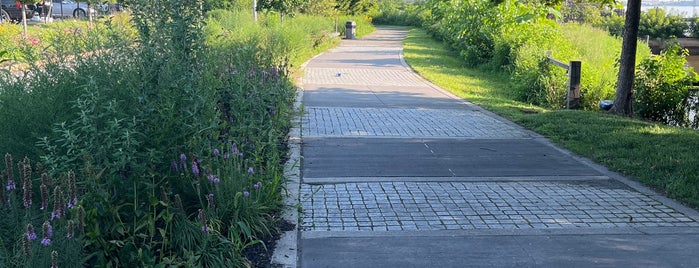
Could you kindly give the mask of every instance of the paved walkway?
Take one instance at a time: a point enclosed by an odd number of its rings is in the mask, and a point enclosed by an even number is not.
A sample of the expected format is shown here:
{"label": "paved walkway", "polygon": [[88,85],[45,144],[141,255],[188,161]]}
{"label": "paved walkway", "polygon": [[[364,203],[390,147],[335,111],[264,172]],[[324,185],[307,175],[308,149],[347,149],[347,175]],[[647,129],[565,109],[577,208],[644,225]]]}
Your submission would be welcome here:
{"label": "paved walkway", "polygon": [[441,90],[413,73],[402,60],[402,41],[405,30],[381,29],[362,40],[344,40],[341,46],[318,56],[305,66],[303,103],[305,112],[302,122],[302,170],[300,191],[301,213],[299,248],[299,266],[304,267],[534,267],[644,266],[658,267],[699,266],[699,225],[697,212],[687,208],[556,147],[540,136]]}

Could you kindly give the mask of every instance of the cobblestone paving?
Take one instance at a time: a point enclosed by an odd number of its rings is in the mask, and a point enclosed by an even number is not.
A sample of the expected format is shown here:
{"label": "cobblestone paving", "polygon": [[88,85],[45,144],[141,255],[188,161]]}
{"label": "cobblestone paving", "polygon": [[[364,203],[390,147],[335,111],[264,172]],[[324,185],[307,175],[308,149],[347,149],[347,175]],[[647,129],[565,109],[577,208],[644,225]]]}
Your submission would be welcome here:
{"label": "cobblestone paving", "polygon": [[303,137],[345,137],[360,136],[383,137],[459,137],[496,139],[501,138],[530,138],[528,134],[516,128],[477,111],[446,109],[392,109],[370,108],[345,108],[307,107],[302,127]]}
{"label": "cobblestone paving", "polygon": [[362,183],[331,184],[322,186],[306,184],[302,186],[301,195],[303,213],[301,229],[311,231],[340,231],[363,230],[383,231],[400,230],[526,229],[569,228],[656,227],[698,227],[699,223],[647,196],[626,189],[557,182],[481,182],[473,183],[451,182],[374,182]]}
{"label": "cobblestone paving", "polygon": [[305,84],[340,85],[356,85],[367,86],[371,85],[378,86],[413,87],[423,87],[427,85],[415,75],[408,71],[403,69],[386,69],[366,68],[362,69],[358,68],[306,68],[303,80]]}

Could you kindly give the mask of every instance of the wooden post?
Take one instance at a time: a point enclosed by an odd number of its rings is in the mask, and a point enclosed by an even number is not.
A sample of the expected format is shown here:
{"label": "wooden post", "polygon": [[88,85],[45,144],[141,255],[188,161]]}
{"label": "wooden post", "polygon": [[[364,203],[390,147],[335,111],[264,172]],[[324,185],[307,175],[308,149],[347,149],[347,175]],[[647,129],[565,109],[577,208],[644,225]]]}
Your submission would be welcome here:
{"label": "wooden post", "polygon": [[580,109],[580,98],[581,76],[581,61],[571,61],[569,67],[569,78],[568,85],[567,108],[570,109]]}

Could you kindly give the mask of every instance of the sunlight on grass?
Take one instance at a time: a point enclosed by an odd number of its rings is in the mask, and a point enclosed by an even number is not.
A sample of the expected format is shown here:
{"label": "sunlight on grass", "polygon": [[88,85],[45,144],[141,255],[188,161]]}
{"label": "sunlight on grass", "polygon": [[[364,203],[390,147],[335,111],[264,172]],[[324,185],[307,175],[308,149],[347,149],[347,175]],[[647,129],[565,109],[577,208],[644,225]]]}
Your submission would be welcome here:
{"label": "sunlight on grass", "polygon": [[689,129],[655,124],[634,119],[610,115],[601,112],[572,110],[550,110],[513,100],[507,74],[470,68],[466,68],[458,55],[450,51],[441,43],[430,38],[423,30],[412,29],[404,42],[404,56],[407,63],[418,73],[436,85],[458,96],[483,107],[547,137],[556,143],[576,153],[640,181],[653,188],[694,207],[699,207],[699,159],[695,156],[699,148],[699,132]]}

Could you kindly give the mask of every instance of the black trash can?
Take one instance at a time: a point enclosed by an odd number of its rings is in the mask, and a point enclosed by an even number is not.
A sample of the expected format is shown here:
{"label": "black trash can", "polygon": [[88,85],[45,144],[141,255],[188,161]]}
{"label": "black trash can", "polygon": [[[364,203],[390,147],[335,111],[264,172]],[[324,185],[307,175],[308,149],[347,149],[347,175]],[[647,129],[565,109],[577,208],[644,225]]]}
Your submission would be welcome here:
{"label": "black trash can", "polygon": [[356,22],[352,21],[347,21],[345,27],[346,25],[346,39],[355,39],[356,31]]}

